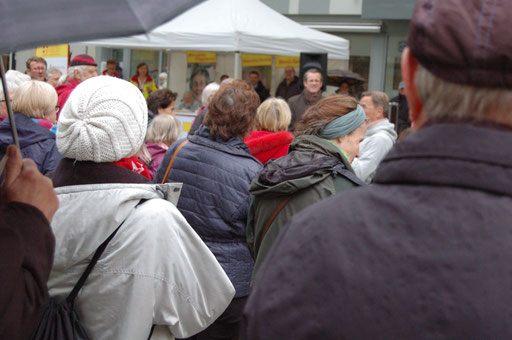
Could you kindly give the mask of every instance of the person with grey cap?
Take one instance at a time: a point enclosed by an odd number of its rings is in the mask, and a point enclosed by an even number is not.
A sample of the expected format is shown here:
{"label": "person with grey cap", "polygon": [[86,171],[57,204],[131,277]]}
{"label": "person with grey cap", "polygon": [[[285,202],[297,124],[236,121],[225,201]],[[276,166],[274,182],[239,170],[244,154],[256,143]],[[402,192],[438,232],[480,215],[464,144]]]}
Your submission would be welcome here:
{"label": "person with grey cap", "polygon": [[144,168],[134,157],[144,142],[148,118],[146,101],[138,88],[126,81],[113,77],[94,77],[81,83],[74,89],[62,111],[57,134],[57,147],[64,157],[51,177],[61,206],[53,217],[52,228],[57,242],[53,267],[48,283],[51,297],[65,298],[76,283],[100,244],[119,228],[90,274],[74,302],[78,315],[91,339],[147,339],[154,324],[158,326],[155,331],[166,338],[191,336],[209,326],[226,308],[234,295],[234,288],[216,259],[176,207],[181,186],[174,184],[155,185],[142,175]]}
{"label": "person with grey cap", "polygon": [[291,144],[287,155],[265,164],[264,168],[252,182],[250,189],[252,196],[247,229],[248,246],[255,261],[253,279],[271,249],[274,242],[291,218],[300,211],[314,203],[333,195],[364,184],[355,174],[350,164],[359,154],[359,144],[363,140],[367,125],[365,112],[353,97],[345,96],[331,96],[321,100],[307,111],[297,125],[296,138]]}
{"label": "person with grey cap", "polygon": [[402,72],[414,133],[397,143],[381,164],[371,186],[351,190],[349,195],[339,195],[308,208],[294,218],[281,235],[261,268],[245,310],[243,339],[475,339],[512,339],[511,307],[512,295],[512,152],[512,45],[508,34],[512,5],[511,1],[455,0],[418,0],[413,13],[407,47],[402,56]]}
{"label": "person with grey cap", "polygon": [[398,115],[397,130],[397,134],[400,135],[402,131],[410,127],[411,123],[409,117],[409,108],[407,100],[405,93],[405,85],[404,81],[400,81],[398,88],[398,95],[394,97],[389,101],[392,103],[398,103]]}

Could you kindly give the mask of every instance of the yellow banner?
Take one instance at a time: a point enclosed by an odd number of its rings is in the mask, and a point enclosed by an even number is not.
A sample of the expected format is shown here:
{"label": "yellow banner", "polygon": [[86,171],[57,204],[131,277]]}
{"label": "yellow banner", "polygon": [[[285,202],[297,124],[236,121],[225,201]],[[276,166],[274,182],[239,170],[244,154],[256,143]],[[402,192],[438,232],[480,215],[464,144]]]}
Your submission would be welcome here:
{"label": "yellow banner", "polygon": [[187,51],[187,63],[191,64],[196,63],[216,63],[216,53],[212,52]]}
{"label": "yellow banner", "polygon": [[275,64],[276,68],[283,68],[291,66],[296,68],[300,67],[300,57],[290,56],[276,56]]}
{"label": "yellow banner", "polygon": [[242,54],[242,67],[259,66],[272,66],[272,55],[249,54],[248,54]]}
{"label": "yellow banner", "polygon": [[69,45],[67,44],[61,44],[59,45],[46,46],[38,47],[36,49],[36,56],[39,57],[45,58],[58,57],[68,57]]}

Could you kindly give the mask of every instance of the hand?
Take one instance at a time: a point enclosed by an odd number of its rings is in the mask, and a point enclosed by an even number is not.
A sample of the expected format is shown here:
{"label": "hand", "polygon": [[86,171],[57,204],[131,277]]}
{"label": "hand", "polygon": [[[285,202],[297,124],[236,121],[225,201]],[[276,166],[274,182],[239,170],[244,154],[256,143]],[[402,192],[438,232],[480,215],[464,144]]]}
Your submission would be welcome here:
{"label": "hand", "polygon": [[58,207],[59,203],[51,180],[43,175],[39,172],[35,163],[30,159],[22,159],[21,154],[17,148],[11,145],[7,150],[7,161],[4,179],[1,186],[1,195],[3,203],[14,202],[19,202],[31,205],[40,210],[46,217],[50,223]]}

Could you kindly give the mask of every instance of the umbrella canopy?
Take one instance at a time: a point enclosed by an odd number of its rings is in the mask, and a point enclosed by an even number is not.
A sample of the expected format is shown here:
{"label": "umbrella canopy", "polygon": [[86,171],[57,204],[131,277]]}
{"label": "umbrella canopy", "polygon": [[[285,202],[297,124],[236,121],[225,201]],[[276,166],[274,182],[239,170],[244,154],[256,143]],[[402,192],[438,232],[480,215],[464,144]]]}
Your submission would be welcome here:
{"label": "umbrella canopy", "polygon": [[208,0],[177,17],[173,20],[158,27],[146,35],[141,35],[124,38],[85,42],[88,44],[109,47],[123,47],[157,49],[255,53],[298,56],[300,52],[315,53],[328,53],[328,57],[334,59],[349,59],[349,41],[343,38],[308,28],[284,16],[257,0]]}
{"label": "umbrella canopy", "polygon": [[33,0],[0,0],[0,54],[38,46],[92,39],[98,39],[126,35],[140,34],[148,31],[160,24],[171,19],[204,0],[82,0],[78,1],[62,0],[47,0],[43,1]]}
{"label": "umbrella canopy", "polygon": [[363,84],[367,81],[362,76],[356,73],[350,71],[340,70],[332,70],[328,72],[327,81],[327,85],[340,86],[343,82],[347,82],[350,85],[358,86]]}

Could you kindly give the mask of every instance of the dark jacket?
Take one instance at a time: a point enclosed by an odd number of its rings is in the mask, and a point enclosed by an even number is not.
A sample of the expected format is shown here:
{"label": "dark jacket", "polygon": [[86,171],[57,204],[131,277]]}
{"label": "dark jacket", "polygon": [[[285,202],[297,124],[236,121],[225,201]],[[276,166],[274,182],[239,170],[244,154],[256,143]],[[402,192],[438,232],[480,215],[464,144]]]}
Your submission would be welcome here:
{"label": "dark jacket", "polygon": [[[304,135],[296,138],[290,146],[288,155],[266,164],[263,169],[251,184],[250,190],[253,198],[249,212],[247,231],[247,239],[251,253],[255,259],[254,274],[264,261],[274,242],[291,217],[307,207],[332,195],[360,185],[365,185],[354,173],[349,162],[337,146],[322,138],[309,135]],[[272,223],[261,244],[258,252],[256,248],[265,226],[278,205],[291,196],[291,198]]]}
{"label": "dark jacket", "polygon": [[192,125],[189,131],[189,134],[192,135],[196,134],[196,133],[201,125],[208,111],[208,107],[203,107],[202,109],[200,108],[198,113],[195,119],[194,120]]}
{"label": "dark jacket", "polygon": [[[62,157],[57,149],[56,142],[56,136],[50,131],[39,125],[23,114],[19,113],[15,113],[15,120],[18,133],[21,151],[23,157],[32,159],[36,164],[39,170],[42,174],[46,174],[56,168],[58,163]],[[8,146],[13,143],[9,118],[6,118],[0,125],[0,159],[4,155]]]}
{"label": "dark jacket", "polygon": [[397,133],[400,134],[402,131],[411,126],[411,123],[409,117],[409,108],[407,100],[405,95],[403,95],[399,94],[399,95],[391,99],[390,102],[394,102],[398,103],[398,129]]}
{"label": "dark jacket", "polygon": [[259,81],[254,89],[258,95],[261,103],[267,99],[270,95],[270,94],[269,90],[265,87],[261,81]]}
{"label": "dark jacket", "polygon": [[309,107],[317,103],[317,102],[324,97],[321,95],[317,96],[314,98],[308,95],[304,89],[301,94],[289,98],[287,102],[290,108],[292,114],[292,118],[288,130],[292,133],[295,129],[295,125],[302,117],[302,116]]}
{"label": "dark jacket", "polygon": [[55,240],[48,221],[41,211],[31,205],[15,202],[11,202],[0,209],[0,272],[0,339],[28,339],[36,329],[45,310],[45,305],[48,301],[48,293],[46,284],[52,267],[55,244]]}
{"label": "dark jacket", "polygon": [[[248,148],[240,138],[233,138],[224,142],[219,136],[213,141],[207,126],[201,125],[196,135],[188,135],[189,143],[182,148],[176,157],[168,178],[168,182],[182,182],[183,186],[179,202],[177,206],[188,222],[205,242],[220,263],[236,289],[236,297],[243,297],[249,294],[249,282],[254,262],[249,252],[246,240],[246,228],[250,197],[249,189],[250,183],[262,167],[261,163],[251,155]],[[155,183],[161,182],[170,160],[176,148],[184,140],[179,140],[168,149],[154,179]]]}
{"label": "dark jacket", "polygon": [[275,97],[282,97],[285,101],[294,96],[299,94],[303,91],[302,90],[300,86],[299,80],[297,76],[294,76],[294,79],[288,85],[285,78],[279,85],[276,91]]}
{"label": "dark jacket", "polygon": [[296,216],[279,238],[260,271],[245,311],[248,320],[242,332],[246,339],[310,339],[311,335],[323,339],[512,339],[511,307],[512,295],[512,207],[512,129],[503,130],[467,124],[451,124],[443,123],[424,127],[397,143],[381,164],[372,185],[352,190],[350,195],[337,195],[305,210]]}

